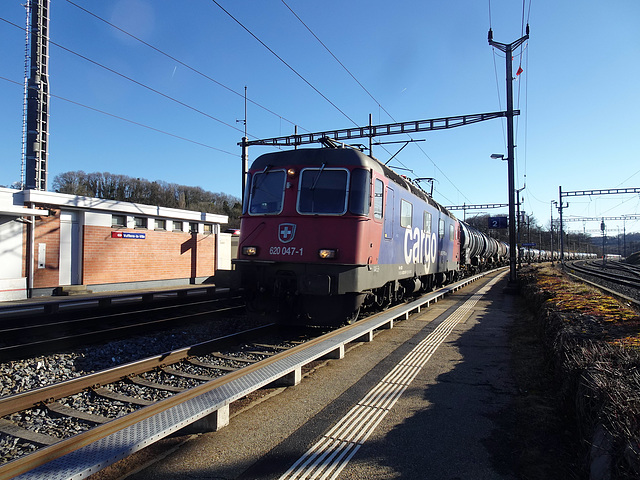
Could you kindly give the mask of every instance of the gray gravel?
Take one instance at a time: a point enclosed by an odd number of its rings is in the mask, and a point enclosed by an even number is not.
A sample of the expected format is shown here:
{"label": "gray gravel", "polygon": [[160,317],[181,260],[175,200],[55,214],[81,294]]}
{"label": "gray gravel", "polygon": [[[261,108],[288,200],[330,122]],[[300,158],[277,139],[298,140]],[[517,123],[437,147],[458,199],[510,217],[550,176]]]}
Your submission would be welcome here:
{"label": "gray gravel", "polygon": [[[139,336],[54,354],[0,363],[0,397],[5,397],[70,379],[119,365],[202,342],[261,325],[241,315],[225,319],[216,319],[209,322],[192,325],[146,336]],[[32,408],[6,418],[27,429],[62,439],[92,428],[93,423],[58,415],[43,408]],[[105,417],[113,418],[124,415],[140,407],[122,402],[107,401],[91,392],[84,392],[61,400],[63,405]],[[40,446],[0,432],[0,464],[32,452]],[[126,395],[155,401],[170,397],[173,393],[140,386],[125,382],[119,382],[110,386],[113,390]],[[163,372],[155,372],[146,375],[146,379],[186,388],[191,387],[203,382],[169,375]],[[222,370],[214,372],[191,366],[198,373],[213,376],[225,374]]]}
{"label": "gray gravel", "polygon": [[38,446],[15,437],[10,436],[0,433],[0,464],[6,463],[10,458],[17,458],[32,453],[39,448]]}
{"label": "gray gravel", "polygon": [[43,434],[58,438],[63,439],[90,429],[94,424],[87,422],[67,417],[59,416],[51,413],[45,408],[38,407],[22,411],[9,416],[8,419],[15,423],[23,428]]}
{"label": "gray gravel", "polygon": [[[5,397],[127,363],[262,325],[241,314],[227,319],[192,325],[146,336],[139,336],[45,356],[0,363],[0,397]],[[33,408],[11,415],[7,419],[26,429],[61,439],[83,432],[93,427],[93,423],[60,415],[43,408]],[[116,418],[132,412],[142,407],[125,402],[107,400],[89,390],[60,400],[63,405],[80,411],[109,418]],[[121,381],[110,385],[108,389],[121,394],[156,402],[169,397],[175,393],[134,384],[128,381]],[[39,446],[11,436],[0,433],[0,464],[35,451]],[[159,371],[154,371],[140,375],[146,380],[187,389],[202,384],[202,380],[185,378]],[[229,372],[223,369],[210,369],[183,362],[171,368],[214,378]],[[208,364],[239,368],[246,366],[246,362],[223,359],[205,354],[197,359]],[[259,361],[270,356],[256,353],[248,354],[240,352],[228,352],[227,355]],[[245,345],[241,350],[277,353],[281,350]],[[279,346],[290,348],[296,344],[285,343]]]}
{"label": "gray gravel", "polygon": [[138,408],[135,405],[123,402],[108,400],[89,391],[85,391],[60,400],[59,403],[78,410],[96,415],[112,418],[116,418],[125,415],[134,411]]}
{"label": "gray gravel", "polygon": [[109,387],[116,392],[135,398],[139,398],[150,401],[159,401],[171,397],[174,393],[162,390],[153,389],[148,387],[133,384],[124,382],[117,382]]}
{"label": "gray gravel", "polygon": [[60,353],[0,363],[0,397],[3,397],[41,387],[126,363],[202,342],[259,325],[244,316],[197,324],[147,336],[138,336]]}

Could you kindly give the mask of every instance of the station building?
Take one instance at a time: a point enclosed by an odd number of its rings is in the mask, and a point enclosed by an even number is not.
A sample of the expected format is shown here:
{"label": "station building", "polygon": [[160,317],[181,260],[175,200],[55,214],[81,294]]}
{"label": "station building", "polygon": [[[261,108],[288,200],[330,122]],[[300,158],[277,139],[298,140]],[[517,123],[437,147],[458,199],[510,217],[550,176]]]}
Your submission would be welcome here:
{"label": "station building", "polygon": [[216,272],[231,270],[231,235],[221,232],[221,225],[228,223],[228,216],[222,215],[34,190],[17,190],[0,188],[0,301],[14,300],[65,293],[65,289],[86,290],[94,292],[166,287],[212,282]]}

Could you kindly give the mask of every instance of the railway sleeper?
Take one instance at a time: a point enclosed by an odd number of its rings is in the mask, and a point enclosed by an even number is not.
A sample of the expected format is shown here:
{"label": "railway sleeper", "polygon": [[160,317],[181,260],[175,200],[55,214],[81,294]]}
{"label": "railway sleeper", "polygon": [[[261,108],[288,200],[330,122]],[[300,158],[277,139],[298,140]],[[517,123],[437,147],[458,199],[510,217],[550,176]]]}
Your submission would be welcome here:
{"label": "railway sleeper", "polygon": [[[188,359],[187,362],[193,365],[198,366],[209,369],[216,369],[222,371],[231,372],[239,370],[239,368],[231,367],[230,366],[218,365],[200,361],[196,359]],[[234,357],[229,357],[232,358]]]}
{"label": "railway sleeper", "polygon": [[104,424],[111,420],[110,418],[99,415],[84,412],[57,402],[51,402],[44,405],[50,411],[57,414],[82,420],[98,424]]}
{"label": "railway sleeper", "polygon": [[6,419],[0,418],[0,432],[38,445],[44,446],[51,445],[60,441],[60,438],[28,430]]}
{"label": "railway sleeper", "polygon": [[162,384],[148,380],[138,376],[133,376],[128,379],[130,382],[140,386],[151,388],[158,390],[164,390],[170,392],[178,393],[187,390],[184,388],[170,385]]}
{"label": "railway sleeper", "polygon": [[281,346],[277,345],[263,344],[253,344],[254,347],[261,348],[270,349],[274,350],[285,351],[291,348],[289,347]]}
{"label": "railway sleeper", "polygon": [[193,374],[169,367],[164,367],[160,369],[167,374],[181,377],[203,381],[209,381],[214,379],[214,377],[207,376],[203,375]]}
{"label": "railway sleeper", "polygon": [[116,401],[124,402],[129,403],[134,405],[145,406],[151,405],[155,403],[155,402],[148,400],[133,397],[118,393],[104,387],[98,387],[90,389],[96,394],[101,397]]}
{"label": "railway sleeper", "polygon": [[258,362],[257,361],[257,360],[239,357],[227,355],[222,354],[218,352],[217,352],[207,355],[209,356],[222,359],[224,360],[228,360],[248,363],[250,364]]}
{"label": "railway sleeper", "polygon": [[277,353],[273,352],[255,350],[248,350],[241,353],[251,355],[256,355],[270,357],[275,355]]}

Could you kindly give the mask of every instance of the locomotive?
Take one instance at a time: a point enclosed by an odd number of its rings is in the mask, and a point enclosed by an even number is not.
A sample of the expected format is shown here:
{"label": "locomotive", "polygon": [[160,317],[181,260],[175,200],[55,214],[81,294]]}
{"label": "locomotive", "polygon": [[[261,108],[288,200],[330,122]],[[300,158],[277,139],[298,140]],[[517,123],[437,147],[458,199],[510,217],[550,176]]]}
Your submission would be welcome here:
{"label": "locomotive", "polygon": [[508,247],[459,220],[416,185],[377,160],[353,148],[310,148],[268,153],[257,158],[249,169],[243,204],[238,253],[234,263],[251,310],[276,316],[278,322],[311,325],[334,325],[356,320],[361,308],[383,308],[417,292],[425,292],[491,265],[502,265],[508,257]]}

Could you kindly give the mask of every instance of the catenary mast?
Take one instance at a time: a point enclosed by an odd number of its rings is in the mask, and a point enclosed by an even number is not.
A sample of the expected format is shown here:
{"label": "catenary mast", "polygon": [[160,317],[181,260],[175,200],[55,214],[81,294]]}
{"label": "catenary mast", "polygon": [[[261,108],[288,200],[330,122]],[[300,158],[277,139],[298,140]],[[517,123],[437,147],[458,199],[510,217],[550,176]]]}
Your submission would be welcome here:
{"label": "catenary mast", "polygon": [[48,139],[49,135],[49,93],[48,70],[49,48],[49,14],[50,0],[29,0],[27,4],[27,11],[30,16],[30,67],[27,81],[26,98],[26,141],[24,147],[26,164],[25,177],[22,181],[25,189],[47,190]]}

